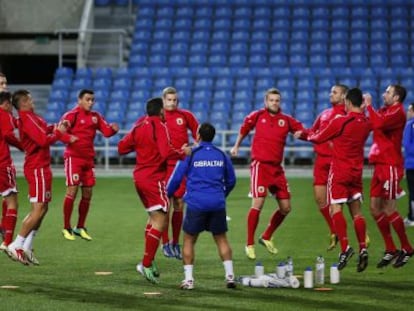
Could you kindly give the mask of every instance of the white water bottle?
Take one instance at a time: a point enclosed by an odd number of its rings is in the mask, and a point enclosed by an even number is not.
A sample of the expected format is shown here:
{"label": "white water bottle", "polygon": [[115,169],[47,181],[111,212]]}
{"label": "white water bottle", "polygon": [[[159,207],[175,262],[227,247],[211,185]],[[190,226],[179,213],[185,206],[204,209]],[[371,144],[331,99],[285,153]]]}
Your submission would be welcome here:
{"label": "white water bottle", "polygon": [[330,283],[333,284],[338,284],[340,281],[340,274],[336,263],[333,263],[330,269]]}
{"label": "white water bottle", "polygon": [[293,276],[293,261],[292,257],[289,256],[287,259],[286,264],[286,276],[288,277]]}
{"label": "white water bottle", "polygon": [[313,288],[313,272],[311,267],[307,267],[304,272],[304,288]]}
{"label": "white water bottle", "polygon": [[316,260],[315,275],[315,284],[318,285],[322,285],[324,284],[325,270],[325,266],[324,259],[322,256],[318,256]]}
{"label": "white water bottle", "polygon": [[283,261],[279,263],[276,268],[276,273],[278,278],[285,278],[287,270],[287,268],[284,262]]}
{"label": "white water bottle", "polygon": [[257,262],[255,266],[255,275],[257,278],[263,276],[264,274],[264,267],[261,262]]}

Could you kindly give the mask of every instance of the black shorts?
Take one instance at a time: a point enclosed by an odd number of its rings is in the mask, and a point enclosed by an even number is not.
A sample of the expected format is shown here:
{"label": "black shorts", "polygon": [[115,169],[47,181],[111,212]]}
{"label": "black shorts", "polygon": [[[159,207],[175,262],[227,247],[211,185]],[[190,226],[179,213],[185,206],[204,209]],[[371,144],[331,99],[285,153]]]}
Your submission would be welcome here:
{"label": "black shorts", "polygon": [[215,211],[205,211],[193,210],[187,207],[186,212],[184,219],[183,228],[184,232],[191,235],[194,235],[204,231],[208,231],[215,235],[226,233],[228,229],[227,225],[226,216],[226,210],[222,209]]}

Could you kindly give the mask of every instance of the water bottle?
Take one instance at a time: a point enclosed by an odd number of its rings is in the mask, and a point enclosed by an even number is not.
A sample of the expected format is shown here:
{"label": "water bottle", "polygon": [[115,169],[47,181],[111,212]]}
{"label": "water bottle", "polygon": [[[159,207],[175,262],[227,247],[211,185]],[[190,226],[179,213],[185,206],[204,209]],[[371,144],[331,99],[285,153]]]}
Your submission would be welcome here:
{"label": "water bottle", "polygon": [[276,268],[276,274],[278,278],[285,278],[287,270],[287,268],[284,262],[283,261],[279,263]]}
{"label": "water bottle", "polygon": [[307,267],[304,272],[304,288],[313,288],[313,272],[311,267]]}
{"label": "water bottle", "polygon": [[257,278],[264,275],[264,267],[261,262],[257,262],[255,268],[255,275]]}
{"label": "water bottle", "polygon": [[336,263],[333,263],[330,269],[330,283],[333,284],[338,284],[340,281],[340,274]]}
{"label": "water bottle", "polygon": [[289,277],[293,276],[293,261],[292,257],[289,256],[287,259],[286,264],[286,276]]}
{"label": "water bottle", "polygon": [[315,277],[315,284],[318,285],[322,285],[324,284],[325,270],[325,266],[324,259],[321,255],[319,256],[318,256],[316,260]]}

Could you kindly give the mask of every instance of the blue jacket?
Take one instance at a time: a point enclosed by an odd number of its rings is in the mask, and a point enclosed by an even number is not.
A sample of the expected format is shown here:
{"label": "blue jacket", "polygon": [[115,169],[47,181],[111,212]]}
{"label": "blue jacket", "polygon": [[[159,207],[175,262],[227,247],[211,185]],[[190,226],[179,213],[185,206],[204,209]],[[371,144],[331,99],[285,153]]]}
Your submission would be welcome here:
{"label": "blue jacket", "polygon": [[234,169],[230,159],[226,154],[209,142],[201,142],[200,145],[194,148],[191,155],[187,157],[182,161],[177,162],[176,166],[168,182],[167,187],[168,196],[172,196],[185,176],[187,177],[186,184],[186,192],[184,196],[184,200],[187,204],[187,208],[205,211],[213,211],[225,208],[225,198],[235,186],[236,180]]}
{"label": "blue jacket", "polygon": [[407,169],[414,169],[414,118],[413,118],[409,120],[408,120],[405,126],[403,134],[404,159],[404,167]]}

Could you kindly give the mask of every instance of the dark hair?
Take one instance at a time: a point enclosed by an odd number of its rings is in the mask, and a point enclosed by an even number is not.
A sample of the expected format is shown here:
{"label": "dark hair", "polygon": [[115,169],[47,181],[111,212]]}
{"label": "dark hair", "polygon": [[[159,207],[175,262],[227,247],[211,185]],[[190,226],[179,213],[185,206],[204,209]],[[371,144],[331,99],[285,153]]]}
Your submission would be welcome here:
{"label": "dark hair", "polygon": [[27,99],[28,96],[30,96],[30,92],[28,90],[22,89],[14,92],[12,96],[12,105],[16,108],[14,109],[19,110],[20,108],[20,103],[23,101],[21,100]]}
{"label": "dark hair", "polygon": [[90,89],[81,89],[78,94],[78,99],[80,99],[86,94],[94,95],[94,91]]}
{"label": "dark hair", "polygon": [[3,91],[1,92],[0,93],[0,105],[4,103],[6,101],[10,102],[11,104],[11,93],[7,91]]}
{"label": "dark hair", "polygon": [[402,85],[398,84],[391,84],[390,86],[394,88],[394,95],[397,95],[399,97],[399,101],[400,103],[404,102],[404,101],[406,97],[407,92],[405,88]]}
{"label": "dark hair", "polygon": [[2,77],[6,78],[6,75],[4,73],[0,72],[0,77]]}
{"label": "dark hair", "polygon": [[210,142],[214,139],[216,130],[212,124],[205,122],[207,123],[202,123],[199,127],[198,132],[200,136],[202,141],[209,142]]}
{"label": "dark hair", "polygon": [[354,107],[361,107],[363,100],[363,96],[362,91],[358,88],[352,88],[348,90],[345,96],[345,99],[350,101]]}
{"label": "dark hair", "polygon": [[148,116],[159,116],[163,107],[163,103],[162,98],[158,97],[156,97],[148,100],[146,104],[146,111]]}

